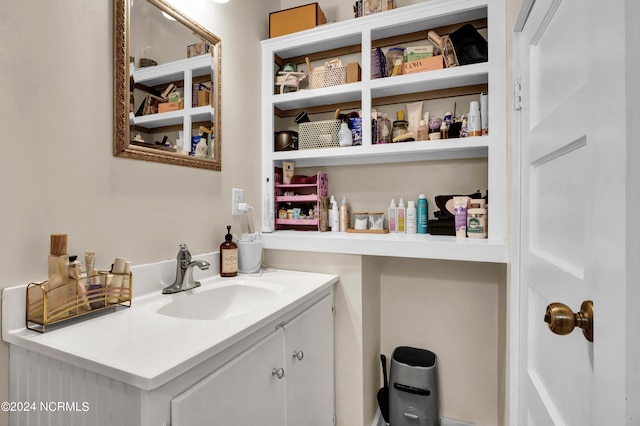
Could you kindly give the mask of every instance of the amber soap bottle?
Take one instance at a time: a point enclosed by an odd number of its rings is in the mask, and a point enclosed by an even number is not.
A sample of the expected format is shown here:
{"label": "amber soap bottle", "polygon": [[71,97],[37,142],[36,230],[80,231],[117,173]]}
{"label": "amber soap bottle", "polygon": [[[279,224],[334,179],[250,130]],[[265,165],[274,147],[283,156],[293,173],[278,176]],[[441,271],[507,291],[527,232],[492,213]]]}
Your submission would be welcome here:
{"label": "amber soap bottle", "polygon": [[220,277],[233,277],[237,275],[238,271],[238,249],[236,244],[232,240],[232,236],[230,232],[231,226],[227,226],[227,233],[225,237],[225,241],[220,245]]}

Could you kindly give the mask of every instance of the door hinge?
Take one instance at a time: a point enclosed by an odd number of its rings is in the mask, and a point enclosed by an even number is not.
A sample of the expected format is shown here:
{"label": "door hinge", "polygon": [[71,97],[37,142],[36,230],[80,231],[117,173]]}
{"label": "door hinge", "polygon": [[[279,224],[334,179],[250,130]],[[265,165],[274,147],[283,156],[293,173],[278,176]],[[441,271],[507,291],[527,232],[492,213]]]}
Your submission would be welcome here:
{"label": "door hinge", "polygon": [[522,85],[520,79],[515,79],[514,82],[514,109],[517,110],[521,110],[522,106],[521,104],[522,102]]}
{"label": "door hinge", "polygon": [[333,419],[333,425],[335,426],[336,424],[336,417],[334,414]]}
{"label": "door hinge", "polygon": [[333,304],[331,307],[331,311],[335,316],[335,307]]}

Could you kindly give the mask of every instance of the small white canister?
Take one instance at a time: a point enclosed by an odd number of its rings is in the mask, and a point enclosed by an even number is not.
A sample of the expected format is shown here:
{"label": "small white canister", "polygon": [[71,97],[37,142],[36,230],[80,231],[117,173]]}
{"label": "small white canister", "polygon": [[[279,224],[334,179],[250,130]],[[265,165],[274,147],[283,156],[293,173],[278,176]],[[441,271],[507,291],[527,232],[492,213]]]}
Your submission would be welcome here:
{"label": "small white canister", "polygon": [[487,208],[470,208],[467,212],[467,234],[468,238],[478,239],[487,238]]}
{"label": "small white canister", "polygon": [[260,272],[261,267],[263,250],[262,252],[262,240],[247,241],[241,240],[237,242],[238,248],[238,272],[247,274]]}

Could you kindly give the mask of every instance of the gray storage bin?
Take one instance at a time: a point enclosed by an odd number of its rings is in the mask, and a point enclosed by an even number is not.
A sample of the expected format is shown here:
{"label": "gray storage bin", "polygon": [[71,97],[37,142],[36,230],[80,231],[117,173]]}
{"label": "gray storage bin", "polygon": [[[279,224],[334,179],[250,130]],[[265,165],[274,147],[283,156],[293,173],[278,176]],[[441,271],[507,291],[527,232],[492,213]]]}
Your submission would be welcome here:
{"label": "gray storage bin", "polygon": [[427,350],[403,346],[395,349],[392,356],[390,367],[389,402],[389,426],[439,426],[439,398],[437,360],[435,353]]}

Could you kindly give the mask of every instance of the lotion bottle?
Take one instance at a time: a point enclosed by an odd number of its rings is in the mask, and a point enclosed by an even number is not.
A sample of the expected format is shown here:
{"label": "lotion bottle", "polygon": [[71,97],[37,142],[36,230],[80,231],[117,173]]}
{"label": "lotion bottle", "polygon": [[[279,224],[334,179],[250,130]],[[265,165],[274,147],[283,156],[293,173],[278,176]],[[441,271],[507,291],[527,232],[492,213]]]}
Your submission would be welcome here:
{"label": "lotion bottle", "polygon": [[340,221],[339,222],[339,228],[340,232],[346,232],[349,227],[350,223],[350,213],[346,197],[343,197],[341,203],[339,214]]}
{"label": "lotion bottle", "polygon": [[397,231],[397,210],[395,202],[395,199],[392,199],[388,210],[388,227],[389,233],[396,233]]}
{"label": "lotion bottle", "polygon": [[220,246],[220,277],[232,277],[237,275],[238,271],[238,249],[236,244],[232,240],[232,236],[230,232],[231,226],[227,226],[227,233],[225,236],[225,241]]}
{"label": "lotion bottle", "polygon": [[415,203],[413,200],[408,201],[408,206],[406,210],[406,232],[409,234],[415,234],[417,231],[417,213]]}
{"label": "lotion bottle", "polygon": [[405,222],[405,218],[406,210],[403,198],[400,198],[399,204],[397,208],[397,232],[400,233],[406,233]]}
{"label": "lotion bottle", "polygon": [[332,204],[332,207],[330,217],[331,224],[330,222],[331,231],[333,232],[337,232],[340,230],[339,227],[339,212],[337,204],[338,203],[334,200]]}

